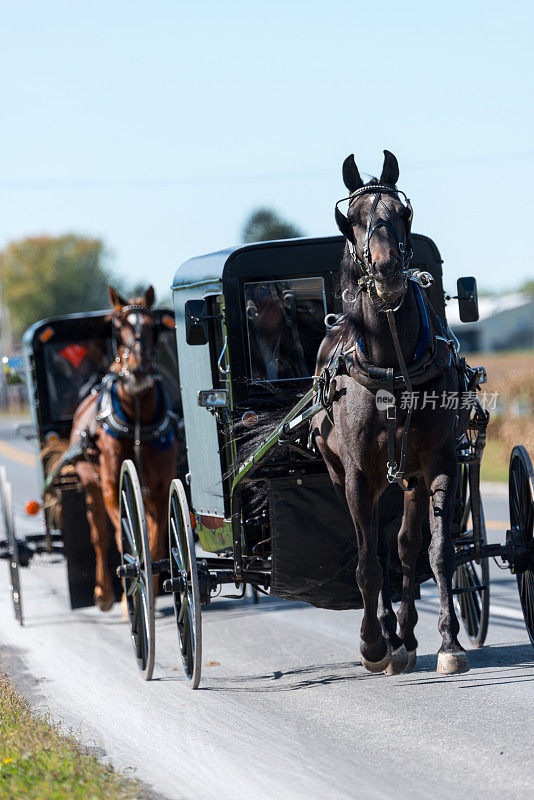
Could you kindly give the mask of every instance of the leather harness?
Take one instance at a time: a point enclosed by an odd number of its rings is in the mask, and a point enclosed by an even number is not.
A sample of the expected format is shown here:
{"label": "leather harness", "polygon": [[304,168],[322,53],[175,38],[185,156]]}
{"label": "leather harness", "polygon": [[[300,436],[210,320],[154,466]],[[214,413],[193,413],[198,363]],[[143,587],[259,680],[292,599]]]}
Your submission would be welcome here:
{"label": "leather harness", "polygon": [[[414,387],[428,382],[445,372],[451,365],[451,360],[459,367],[458,355],[454,342],[447,334],[447,330],[419,287],[428,288],[434,280],[428,272],[408,268],[413,252],[410,242],[411,226],[413,211],[410,201],[404,193],[394,187],[376,183],[364,186],[348,195],[349,204],[364,194],[375,193],[367,221],[362,257],[358,255],[352,225],[339,209],[339,200],[335,208],[336,221],[345,238],[359,276],[357,292],[367,291],[372,301],[376,302],[377,297],[370,250],[370,244],[373,233],[380,227],[385,227],[392,232],[401,258],[404,287],[401,299],[396,308],[382,309],[386,314],[398,362],[398,369],[378,367],[372,364],[367,357],[361,343],[357,341],[348,351],[335,352],[330,362],[322,371],[320,385],[321,401],[328,414],[335,397],[335,376],[344,372],[371,392],[386,390],[394,397],[395,391],[404,389],[412,395]],[[414,284],[414,291],[419,292],[418,299],[420,317],[423,309],[430,328],[430,335],[424,348],[417,347],[414,362],[407,367],[399,341],[394,314],[400,307],[410,284]],[[408,438],[414,403],[409,404],[403,429],[398,462],[395,455],[396,407],[394,402],[386,407],[388,461],[387,478],[389,483],[396,482],[405,492],[415,488],[416,479],[405,480]],[[403,195],[408,213],[406,225],[406,244],[402,241],[394,225],[390,211],[382,199],[382,194]],[[385,211],[386,218],[373,222],[374,215],[380,204]],[[349,302],[344,290],[343,301]]]}

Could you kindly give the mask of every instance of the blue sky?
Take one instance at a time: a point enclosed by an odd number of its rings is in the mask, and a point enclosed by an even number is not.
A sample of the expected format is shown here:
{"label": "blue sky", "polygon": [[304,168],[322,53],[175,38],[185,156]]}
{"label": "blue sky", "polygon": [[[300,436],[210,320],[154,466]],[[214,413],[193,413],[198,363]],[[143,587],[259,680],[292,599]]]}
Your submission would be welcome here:
{"label": "blue sky", "polygon": [[152,281],[161,293],[170,285],[176,266],[188,257],[238,242],[245,215],[257,205],[271,205],[311,235],[334,234],[333,205],[344,194],[340,164],[353,151],[361,172],[379,173],[384,147],[394,151],[400,163],[400,185],[410,197],[415,208],[414,230],[434,237],[445,261],[446,282],[450,290],[459,274],[474,274],[484,288],[506,289],[534,277],[533,4],[526,2],[382,2],[274,0],[268,3],[161,0],[46,0],[4,0],[1,5],[3,35],[0,53],[0,246],[23,235],[72,231],[104,237],[114,270],[134,280]]}

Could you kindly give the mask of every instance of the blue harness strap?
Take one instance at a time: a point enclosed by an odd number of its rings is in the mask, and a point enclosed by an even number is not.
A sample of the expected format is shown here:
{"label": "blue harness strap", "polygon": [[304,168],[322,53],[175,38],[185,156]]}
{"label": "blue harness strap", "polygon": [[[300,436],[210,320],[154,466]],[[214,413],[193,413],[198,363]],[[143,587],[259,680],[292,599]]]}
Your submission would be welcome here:
{"label": "blue harness strap", "polygon": [[421,289],[418,284],[412,282],[414,289],[420,320],[420,331],[418,343],[413,358],[413,362],[416,362],[422,356],[429,344],[431,332],[426,305],[422,293]]}
{"label": "blue harness strap", "polygon": [[[152,428],[156,431],[161,429],[161,433],[156,432],[153,438],[149,436],[142,436],[143,440],[160,452],[168,450],[174,442],[175,436],[174,425],[170,424],[162,428],[162,424],[167,415],[167,411],[163,389],[158,381],[155,385],[157,396],[157,406],[153,422],[147,427]],[[111,384],[109,390],[110,394],[112,411],[116,421],[123,424],[118,428],[110,424],[108,416],[102,419],[102,425],[106,433],[117,439],[130,438],[129,431],[132,425],[120,405],[116,381]]]}
{"label": "blue harness strap", "polygon": [[[420,329],[418,341],[412,361],[413,364],[418,361],[423,355],[430,342],[431,333],[431,329],[426,306],[421,289],[415,282],[411,281],[413,287],[419,315],[420,325]],[[363,339],[356,334],[355,337],[357,346],[363,355],[368,359],[368,356]]]}

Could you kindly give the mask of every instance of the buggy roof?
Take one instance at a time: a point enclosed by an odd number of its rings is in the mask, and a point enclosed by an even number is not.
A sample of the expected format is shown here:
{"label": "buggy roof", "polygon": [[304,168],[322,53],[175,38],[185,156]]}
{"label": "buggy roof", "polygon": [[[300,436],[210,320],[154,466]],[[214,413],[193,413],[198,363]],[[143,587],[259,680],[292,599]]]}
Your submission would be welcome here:
{"label": "buggy roof", "polygon": [[[185,262],[177,269],[172,288],[176,290],[205,283],[214,283],[234,278],[252,278],[261,273],[266,274],[265,268],[270,260],[270,270],[274,272],[272,259],[276,259],[276,274],[303,272],[307,275],[317,269],[317,258],[323,263],[321,271],[338,269],[345,241],[343,236],[332,236],[279,240],[241,245],[232,247],[190,259]],[[413,234],[414,251],[413,266],[440,266],[442,260],[436,245],[430,238],[417,234]]]}
{"label": "buggy roof", "polygon": [[105,323],[108,316],[112,313],[111,309],[104,310],[63,315],[43,319],[36,322],[25,331],[22,338],[23,344],[31,346],[42,331],[49,327],[71,332],[91,326],[95,336],[95,330],[99,327],[99,322]]}
{"label": "buggy roof", "polygon": [[[42,345],[44,340],[40,338],[43,332],[49,327],[53,332],[53,337],[55,341],[70,337],[89,338],[107,337],[111,336],[111,317],[113,313],[112,308],[87,312],[81,312],[47,318],[36,322],[25,331],[22,338],[24,346],[33,348]],[[157,308],[151,310],[157,319],[165,315],[173,315],[173,311],[165,308]]]}

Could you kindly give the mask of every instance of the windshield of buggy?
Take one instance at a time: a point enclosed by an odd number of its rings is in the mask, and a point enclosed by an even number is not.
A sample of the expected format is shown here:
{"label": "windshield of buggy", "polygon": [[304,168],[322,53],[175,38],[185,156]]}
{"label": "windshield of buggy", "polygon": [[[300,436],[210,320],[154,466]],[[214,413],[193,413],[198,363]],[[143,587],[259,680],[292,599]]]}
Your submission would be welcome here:
{"label": "windshield of buggy", "polygon": [[324,319],[327,312],[324,283],[321,277],[311,277],[249,283],[244,285],[248,347],[249,377],[258,384],[309,378],[314,375],[318,348],[325,333]]}

